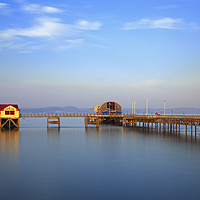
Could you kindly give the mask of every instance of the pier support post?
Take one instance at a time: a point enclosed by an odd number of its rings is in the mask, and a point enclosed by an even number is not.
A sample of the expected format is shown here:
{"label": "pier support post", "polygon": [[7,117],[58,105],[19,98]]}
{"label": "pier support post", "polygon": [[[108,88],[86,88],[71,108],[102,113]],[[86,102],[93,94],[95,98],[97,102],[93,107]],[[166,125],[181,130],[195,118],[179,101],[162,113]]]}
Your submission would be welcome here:
{"label": "pier support post", "polygon": [[123,117],[123,127],[126,127],[126,117]]}
{"label": "pier support post", "polygon": [[97,128],[99,128],[100,123],[101,119],[99,117],[93,116],[88,116],[90,117],[85,117],[85,129],[86,127],[87,129],[89,124],[96,125]]}
{"label": "pier support post", "polygon": [[[49,126],[49,124],[58,124],[58,128],[60,128],[60,117],[54,117],[56,116],[52,117],[47,117],[47,129]],[[56,119],[56,121],[53,120],[53,121],[50,119]]]}
{"label": "pier support post", "polygon": [[100,120],[98,116],[96,119],[96,128],[99,128]]}
{"label": "pier support post", "polygon": [[4,119],[0,118],[0,128],[10,128],[8,129],[13,128],[19,128],[19,118],[2,118]]}
{"label": "pier support post", "polygon": [[11,127],[11,122],[10,118],[8,122],[9,124],[9,130]]}
{"label": "pier support post", "polygon": [[85,117],[85,128],[88,128],[88,117]]}
{"label": "pier support post", "polygon": [[[186,124],[186,135],[187,135],[187,124]],[[187,123],[187,122],[186,122]]]}
{"label": "pier support post", "polygon": [[168,125],[167,123],[168,128],[168,132],[169,132],[170,124],[169,123],[169,119],[168,121]]}
{"label": "pier support post", "polygon": [[196,136],[196,120],[195,122],[195,138]]}
{"label": "pier support post", "polygon": [[172,121],[170,119],[170,134],[172,131]]}

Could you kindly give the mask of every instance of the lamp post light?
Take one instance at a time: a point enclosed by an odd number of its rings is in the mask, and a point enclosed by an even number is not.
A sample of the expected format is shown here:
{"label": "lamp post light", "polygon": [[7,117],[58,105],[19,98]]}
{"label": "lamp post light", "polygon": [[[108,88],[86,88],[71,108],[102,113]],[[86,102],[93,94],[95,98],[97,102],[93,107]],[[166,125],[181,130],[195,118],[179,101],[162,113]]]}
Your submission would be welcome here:
{"label": "lamp post light", "polygon": [[133,100],[132,102],[132,116],[133,114]]}
{"label": "lamp post light", "polygon": [[164,116],[166,113],[165,114],[166,109],[166,100],[164,100]]}
{"label": "lamp post light", "polygon": [[148,97],[146,100],[146,115],[148,115]]}

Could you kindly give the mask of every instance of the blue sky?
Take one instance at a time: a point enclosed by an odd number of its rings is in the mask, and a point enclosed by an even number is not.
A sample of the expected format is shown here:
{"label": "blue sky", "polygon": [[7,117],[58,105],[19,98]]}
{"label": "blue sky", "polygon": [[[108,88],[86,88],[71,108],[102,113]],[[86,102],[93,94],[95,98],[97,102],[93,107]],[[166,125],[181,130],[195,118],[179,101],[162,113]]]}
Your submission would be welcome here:
{"label": "blue sky", "polygon": [[17,103],[22,107],[64,106],[69,105],[80,107],[92,107],[101,102],[112,100],[119,102],[122,106],[131,107],[132,101],[136,100],[136,107],[145,107],[146,98],[148,98],[150,107],[162,107],[165,99],[168,107],[200,107],[200,16],[199,12],[200,6],[200,0],[103,0],[99,1],[85,0],[52,1],[0,0],[0,103]]}

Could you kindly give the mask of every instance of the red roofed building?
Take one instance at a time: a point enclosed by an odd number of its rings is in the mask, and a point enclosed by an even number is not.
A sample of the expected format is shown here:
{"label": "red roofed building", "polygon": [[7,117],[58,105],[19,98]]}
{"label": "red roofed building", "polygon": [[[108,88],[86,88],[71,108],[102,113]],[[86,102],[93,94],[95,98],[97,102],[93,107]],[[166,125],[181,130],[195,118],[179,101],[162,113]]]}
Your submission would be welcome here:
{"label": "red roofed building", "polygon": [[11,124],[17,127],[19,127],[19,113],[20,109],[19,109],[17,104],[0,104],[0,128],[4,127],[5,125],[9,125],[7,126],[11,127]]}

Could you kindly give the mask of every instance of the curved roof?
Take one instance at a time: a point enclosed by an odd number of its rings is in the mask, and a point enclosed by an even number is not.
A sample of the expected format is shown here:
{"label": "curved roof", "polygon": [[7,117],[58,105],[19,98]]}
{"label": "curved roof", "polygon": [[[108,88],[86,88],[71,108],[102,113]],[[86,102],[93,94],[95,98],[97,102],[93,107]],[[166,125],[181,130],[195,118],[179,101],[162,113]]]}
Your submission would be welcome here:
{"label": "curved roof", "polygon": [[99,104],[95,106],[94,111],[94,112],[98,112],[98,108],[100,108],[103,104],[107,103],[105,102],[103,103],[99,103]]}
{"label": "curved roof", "polygon": [[111,101],[107,101],[109,102],[99,103],[99,104],[95,106],[94,111],[94,112],[98,112],[98,108],[99,108],[106,103],[111,102],[112,102],[119,105],[121,107],[117,102]]}

